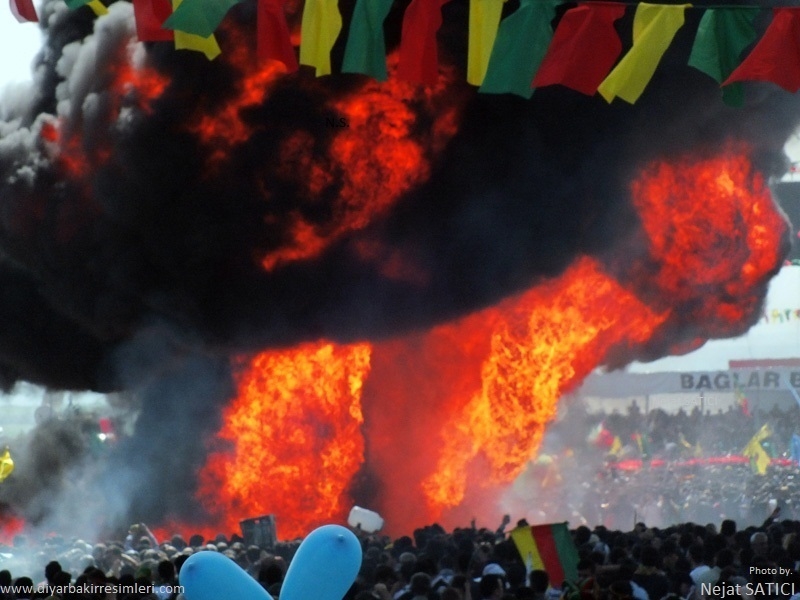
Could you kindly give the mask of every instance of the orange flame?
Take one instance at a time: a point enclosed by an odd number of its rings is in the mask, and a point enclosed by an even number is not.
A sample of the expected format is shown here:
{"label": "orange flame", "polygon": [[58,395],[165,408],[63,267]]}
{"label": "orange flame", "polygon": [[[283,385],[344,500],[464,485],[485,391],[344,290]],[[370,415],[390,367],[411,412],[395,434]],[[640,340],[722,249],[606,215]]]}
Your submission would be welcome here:
{"label": "orange flame", "polygon": [[765,283],[780,265],[788,233],[788,226],[782,214],[776,210],[769,190],[760,174],[754,172],[744,150],[732,148],[722,156],[697,161],[688,158],[651,164],[632,185],[633,201],[640,214],[654,261],[646,266],[648,280],[659,289],[657,294],[672,301],[692,303],[692,320],[707,326],[707,336],[728,336],[741,332],[758,312]]}
{"label": "orange flame", "polygon": [[[629,258],[621,280],[645,276],[649,285],[637,285],[641,297],[610,276],[597,260],[581,257],[560,276],[492,307],[433,329],[369,346],[312,346],[260,355],[243,379],[240,394],[226,414],[222,439],[236,443],[235,456],[215,453],[203,473],[205,498],[224,514],[272,512],[291,522],[291,536],[342,512],[352,500],[347,484],[368,455],[368,468],[381,477],[381,493],[375,505],[395,534],[447,518],[457,525],[460,509],[479,510],[526,467],[541,443],[547,423],[555,418],[558,401],[615,351],[627,355],[682,315],[687,303],[712,322],[712,333],[734,329],[757,311],[761,286],[778,267],[787,226],[760,177],[752,172],[744,153],[730,153],[715,159],[654,163],[631,186],[633,203],[639,211],[647,244],[646,259]],[[296,422],[302,413],[329,424],[322,432]],[[336,445],[339,466],[320,457],[328,443]],[[316,487],[302,478],[312,472],[320,475]],[[694,347],[698,341],[688,338],[677,342]],[[365,257],[381,249],[362,248]],[[357,380],[357,392],[347,387]]]}
{"label": "orange flame", "polygon": [[[287,242],[281,247],[266,254],[262,261],[263,268],[270,271],[285,263],[315,257],[331,244],[345,235],[362,229],[385,215],[403,194],[428,178],[430,153],[442,147],[455,133],[455,109],[451,107],[440,112],[431,131],[424,133],[420,130],[419,115],[412,107],[422,104],[432,106],[437,102],[436,92],[422,90],[391,78],[386,84],[371,81],[344,98],[330,104],[333,123],[343,126],[329,130],[333,138],[326,147],[320,147],[320,141],[308,132],[298,131],[284,142],[281,149],[280,175],[288,179],[305,182],[305,197],[310,206],[316,204],[319,198],[333,197],[330,220],[321,225],[310,222],[299,212],[293,214]],[[381,266],[386,271],[397,271],[397,264]]]}
{"label": "orange flame", "polygon": [[442,432],[443,449],[434,473],[421,482],[424,494],[434,512],[459,505],[464,500],[473,462],[480,453],[482,466],[489,471],[476,478],[494,486],[511,481],[520,473],[539,447],[546,424],[555,417],[559,398],[578,384],[602,361],[608,350],[616,345],[636,343],[648,339],[655,328],[665,320],[666,314],[656,314],[604,273],[595,261],[585,258],[575,263],[558,279],[535,288],[497,308],[502,316],[491,336],[490,353],[481,366],[481,386],[461,413]]}
{"label": "orange flame", "polygon": [[201,496],[213,510],[217,509],[224,525],[230,531],[236,530],[238,521],[255,515],[274,514],[280,535],[288,538],[304,535],[312,528],[328,522],[343,520],[352,503],[348,498],[348,485],[363,462],[364,443],[362,435],[361,388],[370,367],[370,348],[367,344],[339,347],[330,344],[306,345],[288,352],[265,352],[254,358],[239,382],[239,396],[225,412],[225,426],[220,434],[220,439],[236,443],[233,452],[220,451],[213,453],[201,475]]}

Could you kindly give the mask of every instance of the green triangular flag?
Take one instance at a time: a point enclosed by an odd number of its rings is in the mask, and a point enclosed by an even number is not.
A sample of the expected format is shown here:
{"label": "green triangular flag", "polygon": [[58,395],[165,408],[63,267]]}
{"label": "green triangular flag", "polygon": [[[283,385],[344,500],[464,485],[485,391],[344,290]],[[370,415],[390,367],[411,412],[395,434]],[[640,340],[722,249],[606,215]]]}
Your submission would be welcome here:
{"label": "green triangular flag", "polygon": [[213,34],[231,7],[237,4],[239,0],[184,0],[167,20],[162,24],[163,28],[194,34],[205,38]]}
{"label": "green triangular flag", "polygon": [[[755,7],[745,7],[741,8],[708,9],[701,19],[688,64],[713,78],[720,84],[726,80],[739,64],[742,52],[756,40],[757,33],[752,23],[761,9]],[[730,106],[742,106],[744,102],[744,90],[740,82],[725,86],[723,90],[723,101]]]}
{"label": "green triangular flag", "polygon": [[357,0],[351,21],[341,71],[349,73],[359,73],[369,75],[379,81],[385,81],[388,77],[386,65],[386,52],[383,25],[392,5],[392,0]]}
{"label": "green triangular flag", "polygon": [[479,91],[485,93],[512,93],[529,99],[533,92],[531,85],[534,77],[547,51],[553,36],[552,22],[555,16],[555,10],[561,0],[521,0],[519,8],[501,22],[492,51],[486,75]]}

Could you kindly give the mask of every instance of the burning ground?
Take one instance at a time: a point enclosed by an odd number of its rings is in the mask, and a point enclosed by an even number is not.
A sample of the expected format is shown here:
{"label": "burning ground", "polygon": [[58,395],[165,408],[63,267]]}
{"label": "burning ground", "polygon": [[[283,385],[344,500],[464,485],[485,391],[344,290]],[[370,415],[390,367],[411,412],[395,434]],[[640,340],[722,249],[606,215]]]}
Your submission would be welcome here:
{"label": "burning ground", "polygon": [[[87,8],[72,12],[56,1],[43,6],[47,40],[37,65],[34,91],[24,98],[5,97],[0,132],[0,372],[6,385],[25,379],[57,389],[125,390],[141,404],[134,437],[117,448],[104,470],[88,475],[79,462],[63,467],[60,478],[42,478],[33,470],[0,487],[0,497],[27,521],[58,528],[81,521],[63,506],[80,506],[81,493],[63,481],[88,478],[91,493],[109,527],[129,519],[235,528],[239,519],[275,512],[281,536],[300,535],[316,524],[342,519],[353,502],[380,510],[395,533],[435,520],[450,524],[473,514],[494,515],[493,499],[533,456],[559,399],[599,365],[617,366],[699,346],[705,339],[740,334],[756,320],[765,289],[788,249],[787,226],[765,183],[785,168],[782,145],[798,122],[798,99],[772,87],[752,85],[744,109],[726,108],[715,82],[684,65],[699,15],[691,13],[641,101],[632,107],[554,87],[537,90],[532,100],[476,94],[464,81],[466,2],[454,0],[444,6],[440,84],[431,89],[343,74],[322,78],[254,61],[254,4],[236,5],[218,33],[223,55],[215,61],[162,44],[135,43],[131,5],[120,1],[96,22]],[[395,47],[404,3],[397,3],[387,23],[389,47]],[[296,22],[301,6],[287,7]],[[342,3],[346,23],[353,6]]]}

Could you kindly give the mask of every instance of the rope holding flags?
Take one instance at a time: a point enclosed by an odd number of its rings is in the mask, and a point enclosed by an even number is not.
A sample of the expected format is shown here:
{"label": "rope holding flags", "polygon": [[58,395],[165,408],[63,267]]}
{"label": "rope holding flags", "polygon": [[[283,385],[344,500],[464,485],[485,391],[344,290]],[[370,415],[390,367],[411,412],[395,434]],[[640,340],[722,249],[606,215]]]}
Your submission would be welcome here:
{"label": "rope holding flags", "polygon": [[[771,20],[760,39],[754,26],[755,18],[769,10],[759,6],[707,6],[579,0],[556,20],[556,7],[565,0],[520,0],[517,9],[503,17],[504,0],[469,0],[469,14],[466,80],[484,93],[512,93],[529,99],[536,89],[556,84],[592,96],[597,92],[609,103],[618,97],[633,105],[647,87],[678,31],[684,26],[686,10],[704,11],[694,38],[688,65],[711,77],[720,87],[724,102],[732,107],[744,104],[744,81],[771,82],[794,94],[800,86],[800,7],[772,7]],[[314,68],[317,76],[332,74],[331,52],[344,26],[337,0],[304,0],[298,60],[286,16],[286,0],[257,0],[257,59],[281,61],[291,73],[301,64]],[[172,0],[132,0],[138,39],[145,42],[174,41],[175,47],[201,51],[211,60],[221,52],[213,33],[239,0],[176,0],[173,12]],[[396,77],[416,84],[435,85],[439,76],[437,34],[443,22],[442,7],[450,0],[412,0],[405,9]],[[343,71],[366,74],[380,81],[388,79],[384,23],[393,5],[392,0],[357,0],[344,46]],[[615,25],[633,6],[632,45],[625,53]],[[32,0],[9,0],[12,13],[22,22],[38,20]],[[88,5],[98,16],[108,11],[101,0],[64,0],[71,10]]]}

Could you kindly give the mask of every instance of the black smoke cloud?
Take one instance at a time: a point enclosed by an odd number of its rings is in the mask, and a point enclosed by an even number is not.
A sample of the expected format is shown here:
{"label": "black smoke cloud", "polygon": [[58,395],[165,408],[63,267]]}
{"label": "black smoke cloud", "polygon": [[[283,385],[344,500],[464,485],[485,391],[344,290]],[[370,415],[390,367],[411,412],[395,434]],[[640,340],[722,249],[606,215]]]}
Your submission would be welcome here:
{"label": "black smoke cloud", "polygon": [[[320,256],[265,271],[259,258],[287,243],[287,224],[297,212],[322,230],[332,217],[330,198],[341,185],[336,176],[320,198],[299,195],[296,185],[277,176],[280,143],[298,130],[308,133],[322,154],[337,133],[324,125],[334,101],[357,92],[366,80],[349,74],[316,80],[307,70],[278,80],[262,103],[239,114],[253,134],[231,148],[221,169],[208,169],[211,148],[198,142],[188,120],[199,111],[213,113],[233,95],[241,75],[224,57],[209,64],[200,54],[174,51],[167,43],[135,46],[132,60],[156,69],[170,80],[165,92],[145,109],[112,85],[117,67],[128,60],[134,28],[130,6],[118,1],[107,16],[95,21],[87,8],[69,12],[55,0],[43,6],[46,41],[37,63],[34,91],[23,108],[15,101],[0,129],[0,375],[5,386],[24,379],[57,389],[138,390],[144,404],[135,439],[119,453],[121,464],[134,455],[146,469],[130,467],[124,497],[146,487],[157,492],[139,496],[136,512],[151,515],[177,510],[193,486],[192,466],[201,463],[203,437],[218,424],[218,408],[231,396],[230,356],[324,337],[344,341],[374,338],[426,327],[488,305],[562,271],[579,254],[611,257],[618,242],[638,230],[638,219],[628,200],[627,184],[638,167],[654,159],[692,153],[713,154],[729,139],[747,141],[757,168],[770,177],[785,167],[782,147],[800,117],[798,97],[766,85],[750,85],[745,108],[725,108],[717,84],[685,65],[700,13],[687,10],[687,20],[641,100],[633,106],[554,87],[537,90],[532,100],[477,94],[465,84],[467,1],[453,0],[445,5],[441,60],[459,73],[448,91],[460,105],[459,130],[441,152],[430,151],[431,177],[405,194],[386,217],[328,247]],[[424,282],[387,277],[374,263],[353,260],[359,243],[376,241],[425,270]],[[58,119],[62,145],[71,139],[84,157],[106,156],[80,177],[71,176],[41,132]],[[221,45],[245,41],[253,46],[254,2],[235,6],[219,36]],[[152,463],[173,438],[176,422],[186,445],[168,452],[171,468],[151,469]],[[387,26],[390,47],[396,44],[404,2],[397,2]],[[423,124],[436,117],[416,102],[409,102]],[[679,332],[689,340],[702,333],[702,323]],[[630,32],[632,7],[619,32]],[[353,8],[350,1],[341,3],[346,21]],[[333,63],[341,61],[342,43],[338,43]]]}

